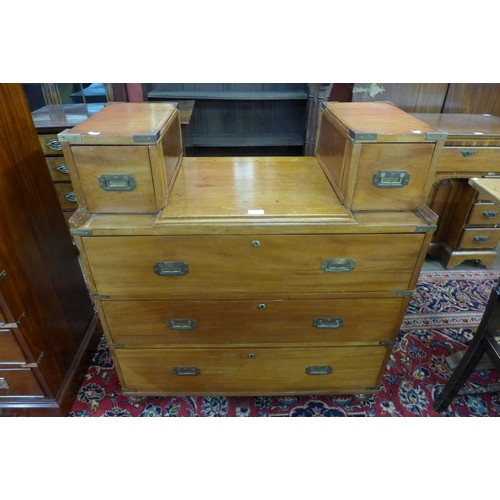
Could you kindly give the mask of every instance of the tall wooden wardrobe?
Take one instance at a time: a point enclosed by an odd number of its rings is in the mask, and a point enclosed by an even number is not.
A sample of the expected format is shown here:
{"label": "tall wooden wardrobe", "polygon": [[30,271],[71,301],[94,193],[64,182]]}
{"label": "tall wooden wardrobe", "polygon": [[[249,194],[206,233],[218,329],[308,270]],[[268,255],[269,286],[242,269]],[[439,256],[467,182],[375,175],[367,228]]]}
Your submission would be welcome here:
{"label": "tall wooden wardrobe", "polygon": [[0,416],[50,416],[68,415],[100,336],[100,326],[78,261],[78,257],[59,204],[21,84],[0,84],[0,259]]}

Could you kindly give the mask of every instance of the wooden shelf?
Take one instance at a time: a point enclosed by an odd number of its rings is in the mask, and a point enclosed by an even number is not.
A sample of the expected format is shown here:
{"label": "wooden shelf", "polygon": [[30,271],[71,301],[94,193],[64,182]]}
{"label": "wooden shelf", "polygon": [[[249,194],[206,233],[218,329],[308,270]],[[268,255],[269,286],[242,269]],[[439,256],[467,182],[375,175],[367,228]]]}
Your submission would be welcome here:
{"label": "wooden shelf", "polygon": [[250,146],[254,147],[267,146],[301,146],[305,143],[299,134],[290,133],[292,134],[269,134],[261,135],[243,134],[239,135],[213,134],[194,134],[186,144],[186,147],[227,147]]}
{"label": "wooden shelf", "polygon": [[222,100],[302,100],[307,99],[307,93],[301,90],[285,91],[196,91],[186,90],[178,91],[151,91],[147,94],[148,100],[159,99],[169,99]]}

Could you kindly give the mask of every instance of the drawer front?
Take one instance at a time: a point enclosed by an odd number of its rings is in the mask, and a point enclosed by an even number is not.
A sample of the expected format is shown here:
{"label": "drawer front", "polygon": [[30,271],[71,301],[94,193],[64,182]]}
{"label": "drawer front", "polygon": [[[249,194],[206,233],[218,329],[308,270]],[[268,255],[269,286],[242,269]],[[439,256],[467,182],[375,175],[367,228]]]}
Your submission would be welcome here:
{"label": "drawer front", "polygon": [[468,225],[482,225],[480,226],[499,224],[500,222],[500,208],[496,204],[492,203],[476,203],[473,207],[470,214],[468,221]]}
{"label": "drawer front", "polygon": [[71,182],[70,176],[67,165],[64,158],[58,157],[46,157],[47,166],[48,166],[51,177],[54,182]]}
{"label": "drawer front", "polygon": [[147,146],[72,146],[71,151],[87,206],[88,212],[117,213],[156,213],[161,207],[156,206],[149,152]]}
{"label": "drawer front", "polygon": [[0,330],[0,364],[10,363],[21,364],[25,363],[26,359],[23,353],[21,348],[15,338],[11,330]]}
{"label": "drawer front", "polygon": [[[153,302],[145,301],[103,301],[102,305],[113,341],[127,346],[153,344],[173,345],[257,343],[263,344],[289,342],[366,342],[393,339],[398,327],[395,323],[405,299],[395,297],[384,299],[322,299],[288,300],[178,301]],[[372,314],[366,314],[366,310],[372,310]]]}
{"label": "drawer front", "polygon": [[442,152],[439,157],[437,167],[437,172],[498,172],[500,160],[500,148],[488,147],[444,147]]}
{"label": "drawer front", "polygon": [[159,236],[131,237],[104,237],[82,238],[98,294],[117,300],[130,300],[175,298],[180,296],[199,298],[212,295],[255,294],[262,296],[267,294],[323,293],[353,291],[405,290],[409,288],[417,258],[420,252],[424,234],[378,234],[374,235],[295,236],[201,236],[181,237]]}
{"label": "drawer front", "polygon": [[44,397],[44,395],[31,369],[0,369],[0,401],[2,397],[24,396]]}
{"label": "drawer front", "polygon": [[484,228],[479,228],[475,229],[469,228],[463,231],[462,237],[459,245],[459,249],[494,249],[497,245],[500,239],[500,229]]}
{"label": "drawer front", "polygon": [[434,149],[434,144],[362,144],[351,210],[417,210],[422,202],[422,194]]}
{"label": "drawer front", "polygon": [[364,347],[313,348],[199,349],[116,349],[114,354],[119,364],[123,379],[122,384],[125,393],[130,389],[158,394],[180,395],[215,394],[271,394],[309,392],[313,395],[316,391],[327,392],[360,390],[377,385],[378,377],[387,348],[382,346]]}
{"label": "drawer front", "polygon": [[58,183],[54,183],[54,187],[56,191],[59,202],[62,210],[69,210],[74,211],[78,206],[75,193],[71,182],[60,182]]}
{"label": "drawer front", "polygon": [[58,139],[57,134],[42,134],[38,136],[42,147],[42,149],[45,155],[56,156],[63,156],[61,144]]}

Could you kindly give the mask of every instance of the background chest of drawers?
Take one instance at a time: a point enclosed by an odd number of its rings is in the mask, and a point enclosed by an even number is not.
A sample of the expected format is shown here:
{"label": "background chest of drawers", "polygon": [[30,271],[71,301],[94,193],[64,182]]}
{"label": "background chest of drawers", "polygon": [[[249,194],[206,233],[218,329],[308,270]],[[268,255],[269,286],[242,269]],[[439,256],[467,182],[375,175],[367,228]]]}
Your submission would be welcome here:
{"label": "background chest of drawers", "polygon": [[2,209],[0,220],[0,345],[0,415],[66,415],[70,410],[102,333],[73,245],[46,167],[44,156],[21,86],[16,84],[0,84],[0,125],[3,132],[0,138],[0,202]]}
{"label": "background chest of drawers", "polygon": [[68,169],[64,159],[61,144],[57,136],[64,129],[75,126],[103,108],[104,104],[65,104],[63,105],[47,105],[33,112],[32,116],[53,183],[61,209],[66,220],[69,219],[78,206]]}
{"label": "background chest of drawers", "polygon": [[429,249],[430,255],[441,260],[446,268],[452,268],[466,260],[478,260],[486,267],[491,267],[497,256],[496,247],[500,239],[498,208],[475,191],[468,183],[468,179],[474,177],[500,177],[500,118],[491,115],[467,114],[433,114],[421,113],[414,116],[448,133],[446,141],[435,149],[436,168],[432,191],[427,203],[439,217],[438,228]]}

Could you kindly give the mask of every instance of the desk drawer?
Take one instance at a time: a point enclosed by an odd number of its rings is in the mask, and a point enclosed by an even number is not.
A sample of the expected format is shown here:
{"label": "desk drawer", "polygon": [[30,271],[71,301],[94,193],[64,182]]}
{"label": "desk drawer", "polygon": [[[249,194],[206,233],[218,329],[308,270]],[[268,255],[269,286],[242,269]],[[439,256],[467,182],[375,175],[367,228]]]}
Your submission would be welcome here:
{"label": "desk drawer", "polygon": [[459,249],[495,249],[500,239],[500,229],[486,228],[476,228],[478,229],[468,228],[463,231],[462,237],[459,245]]}
{"label": "desk drawer", "polygon": [[181,237],[159,236],[131,237],[95,237],[82,239],[98,293],[116,300],[167,299],[181,296],[199,298],[216,294],[220,297],[237,294],[256,294],[261,297],[270,294],[323,293],[353,291],[403,290],[413,287],[412,279],[415,265],[422,246],[424,234],[399,234],[311,236],[271,236],[267,235],[243,236],[195,236]]}
{"label": "desk drawer", "polygon": [[74,211],[78,206],[75,193],[71,182],[60,182],[58,183],[54,183],[54,187],[62,210],[70,210]]}
{"label": "desk drawer", "polygon": [[468,221],[468,225],[482,225],[480,226],[500,224],[500,208],[496,204],[492,203],[476,203],[473,207],[470,214]]}
{"label": "desk drawer", "polygon": [[60,142],[56,134],[41,134],[38,136],[42,147],[42,149],[45,155],[56,156],[63,156],[62,147]]}
{"label": "desk drawer", "polygon": [[[392,339],[395,334],[395,319],[399,317],[404,298],[395,298],[270,300],[182,301],[149,302],[103,301],[102,304],[114,343],[130,346],[158,344],[163,345],[234,344],[298,342],[307,343],[378,341]],[[373,314],[365,314],[370,309]]]}
{"label": "desk drawer", "polygon": [[28,396],[43,397],[44,394],[36,378],[31,369],[0,369],[0,401],[2,397],[21,396]]}
{"label": "desk drawer", "polygon": [[70,176],[67,165],[63,157],[46,157],[47,166],[48,166],[51,177],[54,182],[70,182]]}
{"label": "desk drawer", "polygon": [[382,346],[358,347],[318,348],[193,349],[118,349],[113,352],[119,363],[122,379],[123,392],[127,393],[129,389],[157,394],[179,395],[220,394],[258,395],[308,392],[313,395],[318,392],[357,391],[378,385],[378,377],[387,348]]}
{"label": "desk drawer", "polygon": [[462,147],[444,147],[438,161],[437,172],[493,172],[498,171],[498,165],[500,162],[500,148],[496,147]]}

